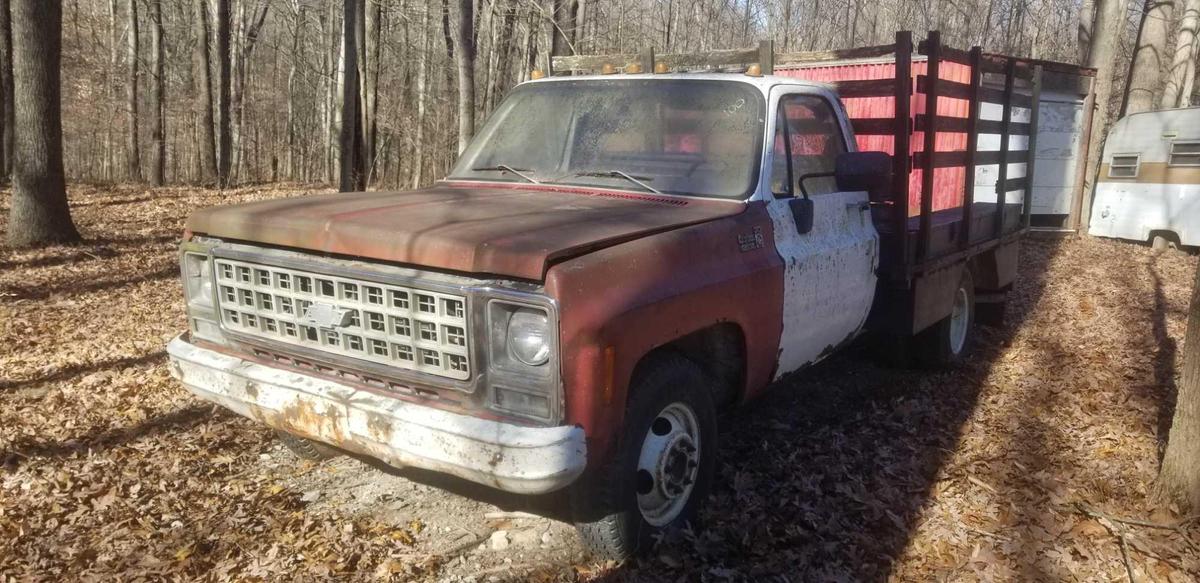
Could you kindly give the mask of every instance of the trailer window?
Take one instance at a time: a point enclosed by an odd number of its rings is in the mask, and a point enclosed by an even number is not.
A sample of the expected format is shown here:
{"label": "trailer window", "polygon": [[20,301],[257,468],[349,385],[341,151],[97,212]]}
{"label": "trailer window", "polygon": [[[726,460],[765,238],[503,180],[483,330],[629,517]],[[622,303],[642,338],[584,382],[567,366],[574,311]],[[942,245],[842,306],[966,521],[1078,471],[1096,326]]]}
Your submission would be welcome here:
{"label": "trailer window", "polygon": [[1200,166],[1200,142],[1173,142],[1172,144],[1168,166],[1185,166],[1189,167]]}
{"label": "trailer window", "polygon": [[[788,95],[781,98],[775,127],[772,172],[772,192],[780,193],[787,192],[787,163],[784,136],[789,136],[792,162],[793,193],[800,193],[799,179],[806,174],[833,172],[837,155],[846,151],[838,119],[827,101],[817,96],[807,95]],[[836,191],[836,181],[830,177],[805,180],[804,185],[810,194],[824,194]]]}
{"label": "trailer window", "polygon": [[1134,178],[1138,176],[1140,157],[1138,154],[1117,154],[1113,156],[1107,176],[1115,178]]}

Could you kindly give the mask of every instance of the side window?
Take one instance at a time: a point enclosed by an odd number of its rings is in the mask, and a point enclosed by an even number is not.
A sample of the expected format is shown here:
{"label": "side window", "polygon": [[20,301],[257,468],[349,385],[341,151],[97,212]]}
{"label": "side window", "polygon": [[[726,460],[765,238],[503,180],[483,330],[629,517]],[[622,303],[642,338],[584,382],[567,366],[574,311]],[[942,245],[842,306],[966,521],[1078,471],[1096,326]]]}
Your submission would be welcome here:
{"label": "side window", "polygon": [[1200,166],[1200,142],[1172,142],[1168,166]]}
{"label": "side window", "polygon": [[1140,158],[1140,154],[1114,154],[1108,170],[1108,176],[1115,178],[1136,178],[1138,175]]}
{"label": "side window", "polygon": [[[807,95],[787,95],[780,99],[774,137],[774,157],[772,165],[772,187],[774,193],[787,193],[787,153],[790,145],[791,161],[792,191],[795,195],[800,196],[800,178],[807,174],[834,172],[836,157],[846,150],[838,119],[827,101],[817,96]],[[812,196],[836,191],[836,181],[831,177],[805,179],[804,186]]]}

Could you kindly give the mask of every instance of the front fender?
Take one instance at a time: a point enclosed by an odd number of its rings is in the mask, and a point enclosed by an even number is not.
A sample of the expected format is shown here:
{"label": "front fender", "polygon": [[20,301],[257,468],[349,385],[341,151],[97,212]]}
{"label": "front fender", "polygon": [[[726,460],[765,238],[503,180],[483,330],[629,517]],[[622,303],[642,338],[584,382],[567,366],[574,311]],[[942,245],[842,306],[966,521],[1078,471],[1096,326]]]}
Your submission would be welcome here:
{"label": "front fender", "polygon": [[582,426],[588,436],[589,464],[604,460],[622,422],[627,393],[635,366],[646,354],[687,334],[722,322],[740,326],[745,337],[747,361],[742,394],[754,392],[768,383],[776,366],[781,331],[783,264],[773,245],[772,222],[762,202],[751,202],[737,215],[645,237],[554,265],[547,273],[546,291],[559,302],[563,377],[568,423]]}

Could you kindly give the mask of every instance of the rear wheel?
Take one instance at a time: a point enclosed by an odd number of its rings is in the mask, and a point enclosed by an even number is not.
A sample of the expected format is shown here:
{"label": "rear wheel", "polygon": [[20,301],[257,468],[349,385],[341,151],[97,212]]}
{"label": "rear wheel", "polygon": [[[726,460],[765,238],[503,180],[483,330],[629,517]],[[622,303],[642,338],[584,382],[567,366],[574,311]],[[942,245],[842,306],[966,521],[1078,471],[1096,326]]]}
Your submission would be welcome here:
{"label": "rear wheel", "polygon": [[975,315],[974,290],[973,283],[969,270],[964,269],[962,277],[953,294],[950,315],[914,337],[915,355],[919,364],[926,367],[939,368],[951,365],[961,361],[968,349],[972,338]]}
{"label": "rear wheel", "polygon": [[340,455],[339,451],[327,445],[293,435],[284,431],[276,430],[276,434],[279,440],[291,451],[299,458],[311,461],[322,461],[336,457]]}
{"label": "rear wheel", "polygon": [[596,558],[624,560],[649,547],[653,534],[695,521],[699,507],[707,495],[715,465],[716,417],[706,378],[695,365],[681,356],[671,355],[652,362],[634,383],[626,412],[624,428],[609,465],[586,477],[570,492],[577,529],[584,544]]}

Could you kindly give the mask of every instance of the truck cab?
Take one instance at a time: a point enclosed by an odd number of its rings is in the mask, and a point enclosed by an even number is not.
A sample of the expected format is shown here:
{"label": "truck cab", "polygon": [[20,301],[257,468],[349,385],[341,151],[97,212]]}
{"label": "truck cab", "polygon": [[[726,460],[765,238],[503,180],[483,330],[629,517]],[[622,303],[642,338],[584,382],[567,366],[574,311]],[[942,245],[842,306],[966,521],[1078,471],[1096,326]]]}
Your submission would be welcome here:
{"label": "truck cab", "polygon": [[[1011,282],[1000,243],[898,280],[880,264],[888,241],[876,223],[908,218],[907,197],[889,199],[895,161],[887,154],[858,151],[852,124],[833,86],[748,71],[740,73],[666,73],[549,77],[519,85],[498,107],[445,179],[424,190],[311,196],[204,209],[189,218],[180,256],[190,329],[169,343],[172,372],[192,393],[275,428],[303,454],[342,450],[376,458],[394,466],[426,468],[519,494],[567,490],[582,539],[596,555],[623,559],[645,547],[652,533],[693,519],[715,475],[716,415],[833,353],[879,321],[881,334],[901,330],[945,363],[965,355],[977,290],[1003,291]],[[931,322],[914,331],[912,316],[923,302]]]}

